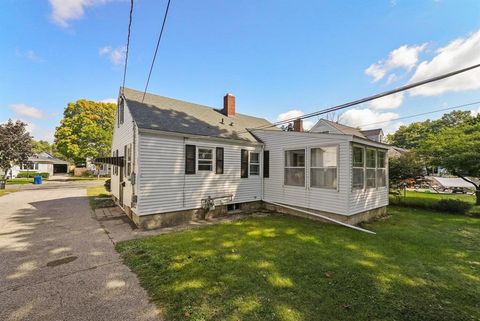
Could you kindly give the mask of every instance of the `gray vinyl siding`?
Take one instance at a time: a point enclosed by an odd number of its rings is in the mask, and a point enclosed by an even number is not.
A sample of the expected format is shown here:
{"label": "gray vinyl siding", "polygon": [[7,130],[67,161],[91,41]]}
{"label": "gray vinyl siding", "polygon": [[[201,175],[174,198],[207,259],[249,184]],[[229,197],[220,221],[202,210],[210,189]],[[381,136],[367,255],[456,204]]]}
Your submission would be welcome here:
{"label": "gray vinyl siding", "polygon": [[[127,104],[125,104],[124,113],[124,122],[118,126],[118,113],[116,114],[115,121],[113,137],[112,142],[112,154],[117,148],[119,152],[119,156],[124,156],[124,146],[133,143],[134,127],[133,120],[130,112],[128,108]],[[123,192],[123,203],[128,206],[131,207],[132,196],[134,192],[134,187],[129,179],[124,176],[125,186]],[[114,166],[112,166],[111,175],[111,190],[113,195],[117,198],[119,198],[119,184],[120,172],[116,176],[114,173]],[[137,212],[135,208],[132,208],[132,211]],[[136,151],[134,154],[137,155]]]}
{"label": "gray vinyl siding", "polygon": [[[218,197],[233,194],[233,203],[247,202],[261,200],[261,175],[244,178],[240,178],[240,150],[244,149],[261,153],[261,146],[246,146],[201,139],[187,139],[179,136],[140,132],[138,143],[139,149],[138,206],[138,215],[144,215],[201,208],[201,200],[209,196]],[[199,171],[196,165],[196,174],[185,175],[185,144],[214,148],[219,147],[224,147],[224,174],[215,174],[215,154],[213,161],[213,170],[209,172]]]}
{"label": "gray vinyl siding", "polygon": [[[261,139],[265,145],[265,150],[270,150],[270,177],[264,179],[264,200],[281,203],[288,205],[297,206],[339,214],[349,215],[349,204],[348,200],[350,191],[349,156],[349,145],[348,136],[342,135],[298,133],[290,132],[255,131],[255,135]],[[309,168],[310,159],[308,149],[305,157],[307,169],[305,176],[305,186],[303,187],[284,185],[284,151],[290,149],[305,149],[324,146],[332,146],[334,145],[338,146],[337,189],[328,189],[309,187],[309,181],[310,177]]]}

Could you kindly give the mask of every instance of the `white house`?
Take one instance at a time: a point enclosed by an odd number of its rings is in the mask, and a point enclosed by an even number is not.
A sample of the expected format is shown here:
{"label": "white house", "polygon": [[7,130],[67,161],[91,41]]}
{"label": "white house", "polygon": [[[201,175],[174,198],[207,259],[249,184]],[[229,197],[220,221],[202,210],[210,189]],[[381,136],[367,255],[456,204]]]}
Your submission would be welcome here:
{"label": "white house", "polygon": [[301,121],[295,121],[294,127],[297,131],[285,132],[273,127],[267,120],[237,113],[234,96],[230,94],[225,95],[222,110],[146,93],[143,100],[143,92],[125,88],[120,92],[112,145],[113,156],[96,160],[113,165],[111,179],[112,194],[131,219],[141,228],[152,228],[177,224],[196,218],[220,215],[268,206],[280,210],[287,210],[282,205],[310,211],[351,223],[357,223],[385,213],[385,208],[388,203],[387,145],[350,133],[303,132]]}
{"label": "white house", "polygon": [[17,176],[20,171],[28,171],[38,173],[49,173],[50,177],[56,174],[64,174],[68,173],[68,162],[57,158],[47,152],[42,152],[38,154],[28,158],[28,163],[24,164],[16,165],[12,167],[8,176],[14,178]]}

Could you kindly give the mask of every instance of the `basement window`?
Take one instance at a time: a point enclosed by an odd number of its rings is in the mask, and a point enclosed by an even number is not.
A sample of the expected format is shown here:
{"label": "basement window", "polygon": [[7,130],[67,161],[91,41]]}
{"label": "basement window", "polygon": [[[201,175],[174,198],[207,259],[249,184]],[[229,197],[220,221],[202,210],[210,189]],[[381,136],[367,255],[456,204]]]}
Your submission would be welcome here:
{"label": "basement window", "polygon": [[198,148],[198,170],[201,171],[212,171],[213,167],[213,149],[211,148],[200,148],[202,147]]}
{"label": "basement window", "polygon": [[240,210],[240,203],[237,203],[233,204],[228,204],[227,207],[227,211],[230,212],[238,210]]}

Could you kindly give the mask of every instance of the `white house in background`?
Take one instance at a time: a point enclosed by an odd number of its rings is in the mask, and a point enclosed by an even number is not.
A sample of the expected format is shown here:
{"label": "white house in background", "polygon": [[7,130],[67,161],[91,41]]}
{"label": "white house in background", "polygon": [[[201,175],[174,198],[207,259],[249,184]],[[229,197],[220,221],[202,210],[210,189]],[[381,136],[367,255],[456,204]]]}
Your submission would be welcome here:
{"label": "white house in background", "polygon": [[[223,110],[155,95],[141,92],[125,88],[120,92],[112,145],[113,157],[101,158],[96,161],[112,164],[111,186],[113,196],[131,219],[141,228],[152,228],[177,224],[197,218],[201,218],[266,207],[287,211],[282,205],[328,216],[349,223],[357,223],[385,213],[388,200],[387,145],[366,138],[353,132],[343,133],[327,131],[317,132],[303,132],[301,120],[294,121],[294,131],[285,132],[273,127],[267,120],[237,113],[234,96],[230,94],[225,95]],[[290,214],[299,214],[290,209]]]}
{"label": "white house in background", "polygon": [[310,132],[325,133],[343,134],[348,135],[352,135],[363,138],[368,139],[372,141],[384,143],[384,134],[381,128],[367,130],[363,130],[356,128],[348,126],[335,122],[324,119],[320,119],[311,129]]}
{"label": "white house in background", "polygon": [[28,158],[28,163],[13,166],[8,176],[14,178],[17,176],[20,171],[28,171],[42,173],[49,173],[50,177],[56,174],[64,174],[68,173],[69,162],[59,159],[47,152],[42,152],[38,154]]}

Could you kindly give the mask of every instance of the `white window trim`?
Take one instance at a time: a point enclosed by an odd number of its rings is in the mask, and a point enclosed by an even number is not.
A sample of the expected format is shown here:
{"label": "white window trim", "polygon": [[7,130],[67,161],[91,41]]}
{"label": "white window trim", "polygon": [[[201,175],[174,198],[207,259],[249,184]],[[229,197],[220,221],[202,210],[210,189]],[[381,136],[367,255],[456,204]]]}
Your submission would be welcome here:
{"label": "white window trim", "polygon": [[[352,169],[351,174],[352,176],[351,181],[352,189],[355,190],[364,190],[366,185],[366,146],[362,145],[353,144],[352,146],[351,153],[352,157],[351,162],[351,167]],[[353,169],[362,169],[363,171],[363,186],[361,187],[357,187],[353,186]],[[363,165],[362,167],[356,166],[354,166],[354,155],[353,151],[354,147],[360,148],[362,149],[363,157]]]}
{"label": "white window trim", "polygon": [[[261,161],[260,156],[261,158],[261,153],[257,151],[249,151],[248,156],[248,164],[249,176],[260,176],[261,174]],[[253,153],[258,154],[258,162],[256,163],[252,163],[251,158],[251,154]],[[256,174],[252,174],[251,167],[251,165],[258,165],[258,173]]]}
{"label": "white window trim", "polygon": [[[387,150],[381,149],[382,148],[371,147],[367,145],[355,144],[351,144],[351,161],[350,165],[351,171],[351,189],[355,191],[364,190],[380,189],[388,187],[388,154]],[[358,147],[362,148],[363,152],[364,159],[363,174],[364,178],[363,183],[363,188],[353,186],[353,168],[363,168],[361,167],[354,167],[353,164],[354,159],[353,158],[353,147]],[[367,187],[367,169],[375,169],[375,187]],[[375,168],[367,167],[367,150],[369,149],[375,151]],[[377,183],[377,178],[378,180],[377,173],[378,169],[385,169],[385,177],[386,185],[379,187]],[[384,167],[378,167],[378,152],[382,150],[385,154],[385,158]]]}
{"label": "white window trim", "polygon": [[[318,145],[312,146],[308,148],[308,162],[307,164],[306,162],[306,167],[308,163],[308,186],[310,188],[334,191],[334,190],[339,191],[339,176],[340,154],[340,145],[338,144],[329,144],[327,145]],[[311,166],[311,151],[312,149],[321,148],[325,148],[328,147],[335,147],[337,148],[336,169],[337,178],[336,187],[332,188],[326,187],[322,187],[312,186],[311,183],[311,169],[322,168],[330,168],[328,167],[315,167]]]}
{"label": "white window trim", "polygon": [[[204,173],[209,174],[207,173],[212,173],[215,171],[215,167],[216,157],[215,147],[207,146],[196,146],[196,174],[200,174]],[[212,151],[211,168],[210,170],[200,170],[199,167],[199,162],[200,160],[199,155],[200,157],[199,149],[209,149]]]}
{"label": "white window trim", "polygon": [[[306,189],[308,188],[307,181],[307,165],[308,160],[307,158],[308,150],[309,149],[304,146],[303,147],[293,148],[295,147],[289,148],[284,148],[281,156],[283,160],[282,163],[283,167],[282,172],[283,170],[283,187],[287,186],[293,188],[301,188]],[[303,186],[291,185],[285,184],[285,169],[288,168],[303,168],[301,167],[287,167],[285,161],[285,152],[289,151],[293,151],[296,150],[304,150],[304,158],[305,156],[304,163],[304,173],[305,181]]]}
{"label": "white window trim", "polygon": [[[366,147],[365,150],[365,178],[364,183],[365,189],[377,189],[377,149],[375,148],[370,147]],[[367,170],[372,170],[373,168],[375,175],[374,182],[375,180],[375,186],[373,187],[368,187],[367,184]],[[367,162],[368,164],[367,152],[368,150],[372,150],[374,151],[375,159],[375,166],[373,167],[368,167]]]}

